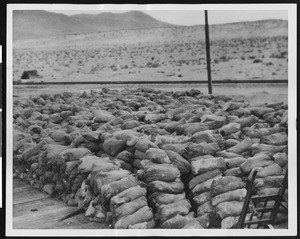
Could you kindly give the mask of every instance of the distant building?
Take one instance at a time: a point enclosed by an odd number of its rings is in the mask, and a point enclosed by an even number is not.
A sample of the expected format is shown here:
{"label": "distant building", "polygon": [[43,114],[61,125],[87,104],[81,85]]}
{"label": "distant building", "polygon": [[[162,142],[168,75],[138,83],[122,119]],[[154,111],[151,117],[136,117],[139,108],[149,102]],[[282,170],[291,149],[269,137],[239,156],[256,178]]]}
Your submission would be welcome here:
{"label": "distant building", "polygon": [[29,79],[42,78],[42,76],[38,75],[37,70],[30,70],[28,71],[24,71],[21,77],[21,79]]}

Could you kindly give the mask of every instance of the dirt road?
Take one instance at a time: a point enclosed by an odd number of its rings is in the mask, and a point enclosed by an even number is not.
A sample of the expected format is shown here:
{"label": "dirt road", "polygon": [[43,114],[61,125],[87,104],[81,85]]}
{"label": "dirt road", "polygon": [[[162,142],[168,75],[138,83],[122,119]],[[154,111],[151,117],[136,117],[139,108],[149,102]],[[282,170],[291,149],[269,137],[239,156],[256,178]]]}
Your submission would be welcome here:
{"label": "dirt road", "polygon": [[[54,94],[56,93],[71,92],[78,93],[93,90],[100,90],[104,87],[108,87],[106,88],[121,90],[125,88],[134,88],[136,89],[144,87],[147,88],[153,88],[160,89],[166,91],[175,91],[184,90],[197,89],[201,90],[204,94],[208,93],[207,85],[203,84],[190,84],[182,85],[184,84],[173,85],[167,84],[153,85],[155,84],[140,85],[136,84],[132,85],[102,85],[97,84],[93,85],[20,85],[14,86],[13,92],[14,98],[27,98],[27,97],[40,95],[42,93]],[[242,99],[252,104],[261,103],[281,102],[288,103],[288,88],[287,84],[261,84],[257,85],[251,84],[229,84],[223,85],[219,84],[213,86],[213,94],[221,94],[228,95],[237,99]]]}

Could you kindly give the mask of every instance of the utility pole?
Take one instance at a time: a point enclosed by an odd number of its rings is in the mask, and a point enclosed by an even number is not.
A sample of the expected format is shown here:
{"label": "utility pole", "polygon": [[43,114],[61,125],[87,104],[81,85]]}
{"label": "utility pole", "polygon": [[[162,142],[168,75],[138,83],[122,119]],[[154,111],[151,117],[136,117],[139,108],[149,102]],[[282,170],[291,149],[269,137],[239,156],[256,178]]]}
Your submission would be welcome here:
{"label": "utility pole", "polygon": [[208,93],[211,94],[212,94],[212,84],[211,73],[210,56],[210,51],[209,34],[208,17],[207,10],[205,10],[205,33],[206,51],[207,68],[208,84]]}

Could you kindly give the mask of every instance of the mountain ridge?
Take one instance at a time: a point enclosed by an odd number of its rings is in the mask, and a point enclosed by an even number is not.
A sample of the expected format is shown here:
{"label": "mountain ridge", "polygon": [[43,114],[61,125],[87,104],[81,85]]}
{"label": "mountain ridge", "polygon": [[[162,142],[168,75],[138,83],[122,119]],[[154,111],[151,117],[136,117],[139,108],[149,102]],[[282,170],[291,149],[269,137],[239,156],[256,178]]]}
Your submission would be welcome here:
{"label": "mountain ridge", "polygon": [[[179,28],[190,28],[194,29],[201,28],[205,26],[200,24],[189,26],[176,25],[160,21],[145,13],[138,11],[132,11],[121,13],[117,13],[105,12],[97,14],[77,14],[68,16],[64,14],[45,11],[46,10],[15,10],[13,14],[13,41],[20,40],[37,39],[74,34],[82,34],[104,32],[110,31],[143,29],[162,28],[168,28],[172,27]],[[263,34],[272,33],[272,31],[282,34],[287,33],[287,27],[288,21],[279,19],[265,19],[263,20],[238,22],[218,24],[210,24],[211,31],[222,31],[225,35],[227,30],[229,35],[230,34],[241,31],[255,32],[256,31]]]}
{"label": "mountain ridge", "polygon": [[90,33],[103,31],[116,30],[141,29],[146,28],[155,28],[177,26],[160,21],[142,12],[133,11],[122,13],[102,13],[94,15],[90,14],[78,14],[69,16],[64,14],[50,12],[42,10],[15,10],[13,14],[13,40],[28,39],[41,38],[61,35],[70,34]]}

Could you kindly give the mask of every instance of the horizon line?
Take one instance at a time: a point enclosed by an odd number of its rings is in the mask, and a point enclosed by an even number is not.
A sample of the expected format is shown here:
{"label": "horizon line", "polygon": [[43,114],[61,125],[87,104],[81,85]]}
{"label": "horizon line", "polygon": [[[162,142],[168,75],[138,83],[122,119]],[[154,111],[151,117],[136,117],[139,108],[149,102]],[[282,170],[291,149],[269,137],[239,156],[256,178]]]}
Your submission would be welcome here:
{"label": "horizon line", "polygon": [[[164,23],[170,24],[176,26],[186,26],[190,27],[197,26],[204,26],[205,24],[206,23],[184,24],[172,23],[168,21],[162,20],[148,13],[148,11],[150,12],[167,11],[172,12],[177,11],[181,11],[181,10],[147,10],[147,12],[133,9],[134,10],[84,10],[84,12],[83,13],[82,10],[55,10],[35,9],[22,9],[13,11],[42,11],[55,14],[62,15],[70,17],[78,15],[82,15],[93,16],[99,15],[107,13],[116,14],[121,14],[133,12],[139,12],[144,14]],[[258,19],[245,19],[232,21],[228,21],[220,23],[209,23],[209,25],[219,25],[234,24],[246,22],[254,22],[269,21],[273,20],[282,21],[288,21],[288,19],[277,18],[267,17],[268,18]],[[221,12],[232,11],[230,10],[207,10],[211,12],[213,11],[217,11]],[[242,11],[254,11],[256,10],[239,10]],[[75,13],[77,12],[81,12],[82,13]],[[65,13],[67,11],[69,14]],[[91,13],[93,12],[98,12],[96,13]],[[238,10],[233,10],[236,11],[240,11]],[[261,11],[262,10],[258,10],[256,11]],[[183,10],[182,11],[186,11],[187,10]]]}

